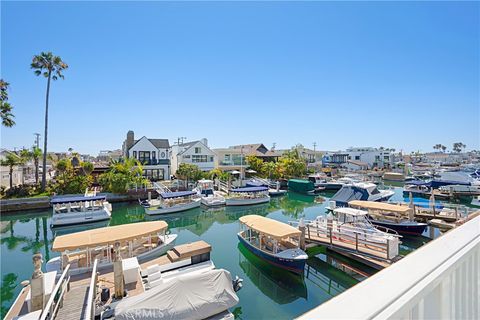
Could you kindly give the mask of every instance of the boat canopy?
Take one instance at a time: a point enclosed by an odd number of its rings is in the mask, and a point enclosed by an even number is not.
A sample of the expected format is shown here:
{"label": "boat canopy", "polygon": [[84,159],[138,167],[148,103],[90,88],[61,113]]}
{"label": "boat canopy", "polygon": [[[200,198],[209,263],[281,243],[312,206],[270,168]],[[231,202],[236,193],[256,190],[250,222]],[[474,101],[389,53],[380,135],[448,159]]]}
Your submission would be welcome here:
{"label": "boat canopy", "polygon": [[206,319],[223,312],[233,307],[238,304],[239,299],[232,286],[232,278],[230,273],[223,269],[217,269],[204,272],[188,274],[176,277],[169,281],[160,284],[141,294],[123,299],[115,306],[115,320],[164,319]]}
{"label": "boat canopy", "polygon": [[244,193],[251,192],[261,192],[268,191],[268,188],[263,186],[258,186],[254,187],[245,187],[233,189],[230,190],[230,192],[246,192]]}
{"label": "boat canopy", "polygon": [[354,207],[367,209],[378,210],[393,212],[406,213],[408,213],[410,209],[411,211],[410,207],[403,205],[397,205],[379,202],[369,201],[363,201],[355,200],[348,202],[349,206]]}
{"label": "boat canopy", "polygon": [[261,233],[266,234],[274,238],[281,239],[288,237],[301,235],[301,231],[287,224],[271,219],[257,215],[247,215],[239,218],[240,222],[248,227]]}
{"label": "boat canopy", "polygon": [[246,182],[246,187],[259,187],[266,186],[268,185],[264,185],[266,184],[262,182],[255,179],[251,179]]}
{"label": "boat canopy", "polygon": [[194,195],[197,193],[193,191],[179,191],[177,192],[166,192],[160,193],[160,195],[163,199],[167,199],[183,197]]}
{"label": "boat canopy", "polygon": [[368,211],[367,213],[366,211],[352,208],[341,207],[339,208],[335,208],[334,211],[336,213],[340,213],[345,215],[354,216],[364,216],[368,215]]}
{"label": "boat canopy", "polygon": [[329,200],[335,201],[337,206],[347,206],[348,203],[354,200],[368,200],[369,196],[368,192],[366,189],[362,188],[352,185],[343,185],[342,188]]}
{"label": "boat canopy", "polygon": [[154,234],[167,229],[168,225],[165,221],[153,221],[151,222],[143,222],[107,227],[84,231],[66,235],[58,236],[55,239],[52,246],[53,251],[61,252],[67,250],[72,250],[84,248],[90,248],[109,244],[113,244],[118,241],[126,241],[149,235]]}
{"label": "boat canopy", "polygon": [[95,196],[81,196],[61,197],[55,197],[51,199],[50,203],[53,204],[69,203],[76,202],[82,202],[100,200],[106,200],[106,196],[104,195],[99,195]]}

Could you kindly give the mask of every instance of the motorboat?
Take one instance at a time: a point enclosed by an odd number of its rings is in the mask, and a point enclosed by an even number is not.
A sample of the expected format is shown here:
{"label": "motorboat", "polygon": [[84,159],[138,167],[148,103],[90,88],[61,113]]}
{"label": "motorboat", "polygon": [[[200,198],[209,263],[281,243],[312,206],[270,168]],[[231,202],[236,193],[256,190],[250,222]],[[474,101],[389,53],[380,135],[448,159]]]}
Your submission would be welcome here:
{"label": "motorboat", "polygon": [[105,220],[109,220],[111,217],[112,205],[106,200],[106,196],[102,195],[89,194],[84,196],[70,196],[54,197],[50,202],[53,212],[51,220],[51,227],[64,226],[95,222]]}
{"label": "motorboat", "polygon": [[226,206],[233,206],[250,205],[257,204],[266,203],[270,201],[270,197],[268,193],[268,187],[261,186],[259,187],[246,187],[231,189],[228,196],[226,198]]}
{"label": "motorboat", "polygon": [[392,197],[396,193],[392,190],[379,190],[374,183],[364,182],[359,182],[357,183],[344,185],[331,199],[331,200],[336,202],[336,206],[347,206],[348,202],[353,200],[376,201],[386,201]]}
{"label": "motorboat", "polygon": [[201,204],[202,204],[208,207],[220,206],[225,205],[225,197],[219,192],[214,190],[214,185],[212,180],[203,179],[198,181],[196,188],[193,191],[197,192],[201,199]]}
{"label": "motorboat", "polygon": [[176,192],[160,192],[157,199],[150,199],[139,203],[144,207],[144,209],[146,214],[151,215],[169,214],[170,213],[180,212],[200,207],[201,199],[195,191],[178,191]]}
{"label": "motorboat", "polygon": [[471,205],[476,207],[480,207],[480,196],[477,196],[473,197],[472,202],[471,200]]}
{"label": "motorboat", "polygon": [[87,272],[91,270],[94,259],[98,260],[98,265],[99,269],[107,268],[112,266],[114,245],[119,242],[120,248],[120,255],[124,258],[136,257],[139,261],[143,261],[157,257],[165,253],[174,246],[177,236],[176,234],[167,234],[168,224],[164,221],[155,221],[151,222],[143,222],[100,228],[59,236],[56,237],[52,246],[52,251],[59,252],[61,256],[50,259],[46,265],[47,271],[56,271],[61,273],[67,265],[70,265],[70,274],[79,274]]}
{"label": "motorboat", "polygon": [[405,235],[421,235],[427,227],[427,223],[418,222],[414,221],[414,216],[413,209],[406,205],[400,205],[376,202],[368,201],[355,200],[349,202],[347,206],[366,211],[368,214],[368,219],[373,225],[385,228],[388,230],[395,230],[398,234]]}
{"label": "motorboat", "polygon": [[334,191],[339,190],[345,185],[350,185],[359,182],[359,180],[349,177],[342,177],[342,178],[327,180],[329,181],[319,182],[318,182],[314,185],[317,187],[323,187],[324,189],[325,190],[330,191]]}
{"label": "motorboat", "polygon": [[247,215],[239,218],[241,231],[237,235],[239,240],[249,251],[270,263],[278,267],[297,273],[303,273],[305,264],[308,257],[304,251],[300,249],[300,241],[301,231],[287,224],[271,219],[257,215]]}

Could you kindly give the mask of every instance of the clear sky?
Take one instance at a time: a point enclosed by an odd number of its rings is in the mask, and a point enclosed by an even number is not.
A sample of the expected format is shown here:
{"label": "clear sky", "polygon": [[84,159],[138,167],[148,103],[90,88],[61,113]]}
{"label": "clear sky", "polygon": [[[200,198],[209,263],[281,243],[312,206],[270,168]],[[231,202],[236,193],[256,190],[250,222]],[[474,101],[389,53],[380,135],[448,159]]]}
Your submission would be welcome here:
{"label": "clear sky", "polygon": [[47,50],[61,56],[70,67],[65,73],[65,80],[53,83],[51,91],[49,150],[64,151],[70,147],[82,153],[96,154],[99,150],[120,148],[128,130],[134,130],[136,137],[169,138],[171,143],[178,137],[184,136],[190,140],[206,137],[213,148],[237,144],[263,142],[268,147],[287,148],[299,142],[310,148],[317,141],[317,150],[335,150],[355,146],[382,146],[411,151],[416,150],[431,151],[434,144],[441,143],[451,148],[453,142],[464,142],[468,149],[480,149],[480,2],[304,2],[298,3],[240,2],[140,2],[1,2],[1,76],[11,84],[10,98],[18,124],[12,129],[1,128],[2,148],[32,146],[34,132],[43,133],[44,102],[46,79],[35,76],[29,66],[33,55]]}

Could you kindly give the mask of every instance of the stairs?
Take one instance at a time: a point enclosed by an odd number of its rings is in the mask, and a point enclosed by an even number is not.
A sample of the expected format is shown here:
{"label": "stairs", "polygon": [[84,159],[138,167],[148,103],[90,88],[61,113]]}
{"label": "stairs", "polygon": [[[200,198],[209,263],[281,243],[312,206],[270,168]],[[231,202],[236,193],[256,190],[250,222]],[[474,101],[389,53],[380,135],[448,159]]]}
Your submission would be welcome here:
{"label": "stairs", "polygon": [[174,247],[172,250],[168,250],[167,252],[167,256],[170,261],[172,262],[176,262],[180,260],[180,255],[176,250]]}

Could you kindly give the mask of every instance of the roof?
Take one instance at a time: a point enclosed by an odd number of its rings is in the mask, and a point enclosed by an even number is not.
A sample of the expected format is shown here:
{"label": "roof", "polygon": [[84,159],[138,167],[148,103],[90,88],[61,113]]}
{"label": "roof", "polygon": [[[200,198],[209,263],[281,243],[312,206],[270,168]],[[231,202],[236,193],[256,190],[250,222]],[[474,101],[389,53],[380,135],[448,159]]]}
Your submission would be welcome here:
{"label": "roof", "polygon": [[147,139],[157,148],[164,148],[168,149],[170,147],[168,139]]}
{"label": "roof", "polygon": [[239,221],[244,224],[250,228],[262,233],[278,239],[285,238],[291,236],[301,236],[301,231],[287,224],[271,219],[257,215],[247,215],[239,218]]}
{"label": "roof", "polygon": [[245,187],[241,188],[231,189],[230,192],[258,192],[267,191],[268,189],[268,187],[262,186],[258,186],[254,187]]}
{"label": "roof", "polygon": [[368,167],[368,164],[365,162],[364,162],[357,160],[347,160],[347,163],[350,163],[355,165],[364,167]]}
{"label": "roof", "polygon": [[407,213],[410,209],[408,206],[391,204],[379,202],[367,201],[354,200],[354,201],[347,202],[349,206],[367,209],[376,210],[388,211],[392,212]]}
{"label": "roof", "polygon": [[102,195],[99,195],[95,196],[82,196],[62,197],[55,197],[51,199],[50,203],[53,204],[67,203],[74,202],[88,201],[101,200],[105,200],[107,196]]}
{"label": "roof", "polygon": [[335,208],[334,211],[336,213],[342,213],[346,215],[355,216],[364,216],[368,214],[366,211],[352,208],[342,207],[338,207],[340,208]]}
{"label": "roof", "polygon": [[179,191],[177,192],[166,192],[160,193],[160,196],[164,199],[176,198],[189,196],[194,195],[197,193],[193,191]]}
{"label": "roof", "polygon": [[163,230],[167,229],[168,225],[165,221],[153,221],[151,222],[143,222],[107,227],[94,229],[56,237],[53,243],[52,248],[53,251],[61,252],[67,250],[72,250],[90,247],[94,247],[109,244],[113,244],[118,241],[125,241],[134,239],[156,233]]}

